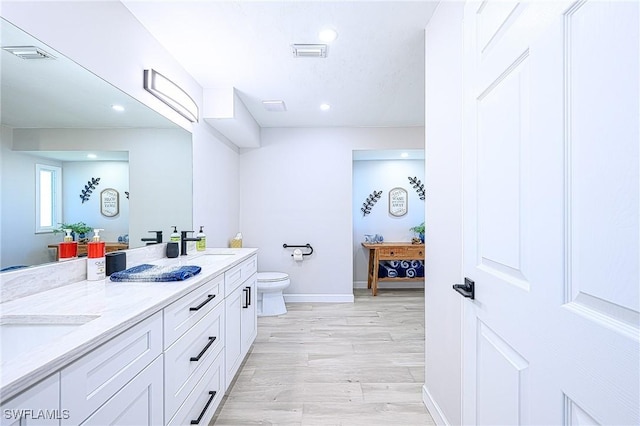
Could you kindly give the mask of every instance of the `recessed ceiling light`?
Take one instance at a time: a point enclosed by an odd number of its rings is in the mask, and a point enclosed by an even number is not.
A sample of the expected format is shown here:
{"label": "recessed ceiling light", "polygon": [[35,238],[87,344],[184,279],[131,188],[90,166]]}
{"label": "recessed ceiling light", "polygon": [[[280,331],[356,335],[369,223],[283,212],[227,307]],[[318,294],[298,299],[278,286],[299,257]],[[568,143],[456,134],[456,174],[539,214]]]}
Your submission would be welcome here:
{"label": "recessed ceiling light", "polygon": [[327,103],[324,103],[320,105],[320,109],[323,111],[327,111],[330,110],[331,106]]}
{"label": "recessed ceiling light", "polygon": [[91,159],[95,159],[98,157],[96,156],[98,155],[94,154],[89,153],[91,154],[87,154],[87,158]]}
{"label": "recessed ceiling light", "polygon": [[409,156],[409,154],[405,152],[404,152],[400,154],[401,158],[408,158]]}
{"label": "recessed ceiling light", "polygon": [[324,42],[330,42],[334,41],[337,37],[338,35],[336,31],[332,29],[325,29],[319,32],[319,39]]}
{"label": "recessed ceiling light", "polygon": [[270,112],[282,112],[286,111],[286,106],[283,100],[263,100],[262,103],[265,109]]}
{"label": "recessed ceiling light", "polygon": [[123,106],[115,104],[111,106],[114,111],[116,111],[121,112],[125,110]]}

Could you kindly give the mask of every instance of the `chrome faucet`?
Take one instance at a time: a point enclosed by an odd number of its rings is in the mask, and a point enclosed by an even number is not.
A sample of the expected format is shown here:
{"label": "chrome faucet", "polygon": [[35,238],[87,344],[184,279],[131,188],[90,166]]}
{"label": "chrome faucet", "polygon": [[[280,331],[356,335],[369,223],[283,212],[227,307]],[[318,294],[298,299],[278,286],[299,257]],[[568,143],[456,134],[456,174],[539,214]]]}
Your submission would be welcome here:
{"label": "chrome faucet", "polygon": [[192,233],[195,231],[181,231],[181,250],[180,248],[181,255],[187,255],[187,242],[190,241],[199,241],[202,239],[198,237],[196,238],[188,238],[187,235],[188,233]]}
{"label": "chrome faucet", "polygon": [[153,233],[155,232],[157,237],[153,238],[142,238],[141,241],[146,242],[147,242],[146,246],[147,245],[162,243],[163,237],[163,231],[147,231]]}

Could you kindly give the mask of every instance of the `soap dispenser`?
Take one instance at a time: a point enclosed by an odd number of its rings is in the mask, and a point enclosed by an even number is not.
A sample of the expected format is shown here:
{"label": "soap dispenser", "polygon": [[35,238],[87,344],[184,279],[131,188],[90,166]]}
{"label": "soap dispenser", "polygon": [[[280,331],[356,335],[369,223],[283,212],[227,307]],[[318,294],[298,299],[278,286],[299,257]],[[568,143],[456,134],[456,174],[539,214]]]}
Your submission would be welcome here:
{"label": "soap dispenser", "polygon": [[177,230],[177,226],[173,226],[174,229],[173,230],[170,236],[170,241],[173,242],[180,242],[180,234]]}
{"label": "soap dispenser", "polygon": [[72,229],[64,229],[66,234],[64,237],[63,242],[59,244],[59,253],[58,257],[59,261],[63,261],[72,259],[77,257],[78,243],[74,241],[71,235]]}
{"label": "soap dispenser", "polygon": [[87,280],[92,281],[105,279],[106,275],[105,255],[106,249],[105,242],[100,241],[99,232],[105,229],[93,229],[94,235],[92,241],[87,244]]}
{"label": "soap dispenser", "polygon": [[196,236],[196,238],[200,238],[199,239],[196,243],[196,250],[199,251],[205,251],[206,249],[206,236],[204,232],[203,231],[203,226],[200,226],[200,229]]}

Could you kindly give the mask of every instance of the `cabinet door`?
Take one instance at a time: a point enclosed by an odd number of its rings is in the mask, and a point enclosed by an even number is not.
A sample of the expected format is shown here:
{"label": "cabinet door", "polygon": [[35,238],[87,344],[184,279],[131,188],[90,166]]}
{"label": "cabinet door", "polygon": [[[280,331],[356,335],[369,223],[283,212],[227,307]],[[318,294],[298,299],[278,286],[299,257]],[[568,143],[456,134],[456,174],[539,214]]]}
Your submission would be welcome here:
{"label": "cabinet door", "polygon": [[81,424],[85,426],[94,425],[98,426],[109,425],[130,425],[134,426],[151,425],[163,425],[163,362],[162,357],[158,357],[137,376]]}
{"label": "cabinet door", "polygon": [[225,348],[226,388],[228,388],[234,377],[234,376],[240,365],[242,360],[242,344],[241,335],[242,313],[242,307],[245,303],[245,294],[244,287],[239,287],[225,298]]}
{"label": "cabinet door", "polygon": [[60,425],[60,419],[64,416],[68,416],[68,410],[60,411],[60,402],[59,373],[56,373],[27,390],[21,393],[12,399],[2,404],[1,409],[2,416],[0,422],[1,426],[29,426]]}
{"label": "cabinet door", "polygon": [[257,317],[256,300],[257,296],[256,292],[257,288],[257,274],[253,274],[243,285],[243,289],[245,301],[242,306],[241,331],[241,347],[242,359],[247,354],[257,335]]}

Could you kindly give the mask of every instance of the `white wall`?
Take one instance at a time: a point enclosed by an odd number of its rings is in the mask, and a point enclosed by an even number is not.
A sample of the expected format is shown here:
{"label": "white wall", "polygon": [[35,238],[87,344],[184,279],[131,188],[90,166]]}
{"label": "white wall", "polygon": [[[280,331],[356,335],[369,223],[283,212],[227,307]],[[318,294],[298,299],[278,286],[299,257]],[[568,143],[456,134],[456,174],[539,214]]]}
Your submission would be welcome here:
{"label": "white wall", "polygon": [[462,282],[462,51],[462,30],[463,2],[441,2],[426,29],[426,185],[428,189],[426,203],[426,265],[427,276],[425,289],[426,333],[424,402],[438,424],[461,424],[461,310],[462,298],[451,289],[453,284]]}
{"label": "white wall", "polygon": [[5,126],[0,126],[1,158],[1,178],[0,209],[3,213],[0,222],[0,268],[17,265],[32,265],[55,261],[55,251],[47,249],[47,245],[59,242],[61,236],[55,236],[51,233],[35,234],[35,163],[52,165],[62,167],[62,162],[12,151],[13,137],[13,130]]}
{"label": "white wall", "polygon": [[[124,191],[129,191],[129,163],[122,161],[86,161],[84,162],[62,162],[62,193],[63,203],[62,223],[69,223],[83,222],[92,227],[105,230],[100,233],[102,241],[117,242],[119,236],[129,233],[129,202]],[[116,189],[119,194],[119,214],[112,217],[102,216],[100,209],[100,192],[107,188]],[[82,202],[80,195],[86,183],[93,178],[101,178],[87,201]],[[62,242],[62,234],[58,236]]]}
{"label": "white wall", "polygon": [[[416,177],[424,184],[424,160],[375,160],[371,161],[353,161],[353,192],[352,196],[354,276],[355,287],[366,287],[368,267],[369,251],[361,246],[365,234],[381,234],[386,241],[409,241],[416,235],[409,229],[423,222],[425,215],[425,201],[420,199],[418,194],[409,181],[407,177]],[[399,217],[392,216],[389,212],[389,191],[396,187],[401,187],[408,191],[408,211],[406,215]],[[368,214],[364,216],[361,208],[366,199],[374,191],[382,191],[382,195]],[[401,287],[408,283],[380,283],[395,287]]]}
{"label": "white wall", "polygon": [[[162,173],[192,174],[194,195],[193,206],[193,226],[205,225],[208,246],[227,245],[228,235],[234,235],[238,228],[239,207],[238,194],[238,150],[202,120],[198,123],[190,124],[183,118],[143,89],[142,82],[143,69],[154,68],[166,75],[188,92],[202,110],[202,89],[184,69],[151,35],[133,16],[123,4],[117,1],[62,2],[52,1],[48,2],[3,1],[1,13],[3,17],[102,78],[188,130],[192,132],[193,159],[189,162],[176,162],[170,173],[162,169]],[[225,207],[215,208],[219,202]],[[132,176],[136,171],[131,167]]]}
{"label": "white wall", "polygon": [[[272,270],[286,272],[291,276],[291,286],[286,290],[287,300],[353,301],[352,234],[352,151],[362,149],[422,149],[424,141],[424,127],[410,128],[314,128],[292,129],[276,128],[262,129],[262,148],[243,151],[240,157],[240,222],[245,246],[259,247],[259,271]],[[292,250],[282,249],[283,244],[311,244],[316,252],[299,264],[291,259]]]}

